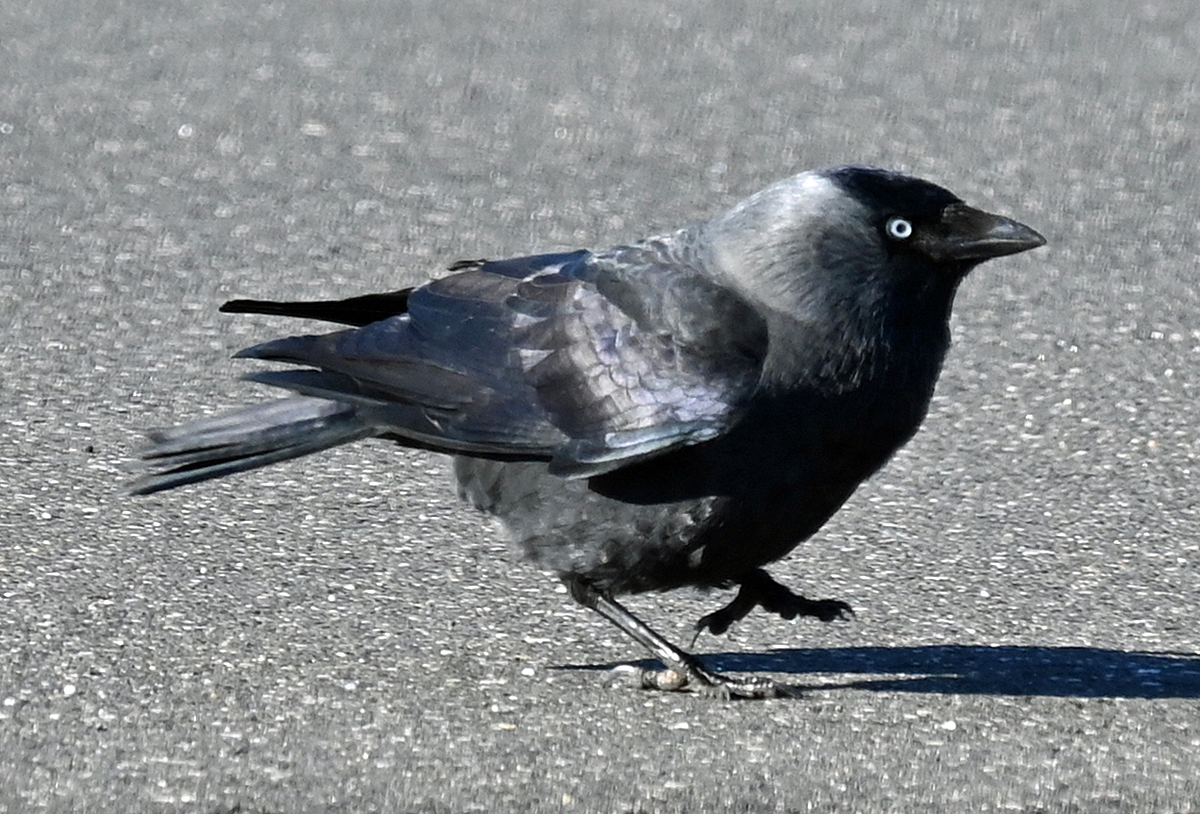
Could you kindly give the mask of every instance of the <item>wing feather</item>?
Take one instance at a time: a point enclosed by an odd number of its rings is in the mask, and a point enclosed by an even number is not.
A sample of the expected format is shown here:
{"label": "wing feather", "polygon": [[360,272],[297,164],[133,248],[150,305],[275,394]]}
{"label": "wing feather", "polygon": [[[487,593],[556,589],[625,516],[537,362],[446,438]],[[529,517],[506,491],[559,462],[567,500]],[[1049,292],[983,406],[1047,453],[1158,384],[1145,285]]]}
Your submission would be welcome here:
{"label": "wing feather", "polygon": [[[445,451],[549,460],[552,471],[566,477],[590,477],[680,446],[710,441],[738,419],[742,405],[757,386],[767,342],[764,320],[749,304],[705,274],[702,266],[668,238],[597,254],[581,252],[459,264],[454,274],[404,293],[405,311],[355,329],[318,336],[291,337],[252,347],[238,355],[308,366],[316,371],[254,374],[251,378],[311,395],[395,410],[381,420],[391,433]],[[371,301],[369,297],[340,301],[390,309],[399,298]],[[287,304],[298,315],[324,313],[349,319],[344,307],[315,312]]]}

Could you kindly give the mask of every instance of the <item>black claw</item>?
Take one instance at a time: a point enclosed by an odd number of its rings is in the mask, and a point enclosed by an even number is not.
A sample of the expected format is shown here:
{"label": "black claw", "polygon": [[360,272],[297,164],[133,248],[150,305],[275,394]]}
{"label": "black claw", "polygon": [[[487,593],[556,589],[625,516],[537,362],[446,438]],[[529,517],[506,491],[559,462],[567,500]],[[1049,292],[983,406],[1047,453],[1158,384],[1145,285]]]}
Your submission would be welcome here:
{"label": "black claw", "polygon": [[735,616],[729,612],[732,605],[701,617],[694,625],[694,636],[691,644],[693,648],[699,636],[703,631],[707,630],[714,635],[722,635],[729,629],[734,622],[740,620],[741,616]]}
{"label": "black claw", "polygon": [[850,605],[841,601],[829,599],[812,601],[808,610],[791,616],[784,615],[784,619],[790,619],[797,615],[811,615],[823,622],[830,622],[836,620],[848,620],[854,617],[855,613]]}
{"label": "black claw", "polygon": [[854,616],[854,608],[837,599],[804,599],[804,597],[796,597],[803,601],[803,606],[789,605],[781,609],[769,608],[787,620],[793,620],[798,616],[813,616],[824,622],[832,622],[836,620],[851,620]]}

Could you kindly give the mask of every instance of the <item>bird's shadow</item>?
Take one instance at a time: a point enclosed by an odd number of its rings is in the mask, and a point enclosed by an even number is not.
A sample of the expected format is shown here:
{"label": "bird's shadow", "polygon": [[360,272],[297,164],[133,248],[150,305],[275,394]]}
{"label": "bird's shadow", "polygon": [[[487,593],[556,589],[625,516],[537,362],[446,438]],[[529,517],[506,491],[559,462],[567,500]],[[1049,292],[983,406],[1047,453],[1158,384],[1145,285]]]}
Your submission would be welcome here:
{"label": "bird's shadow", "polygon": [[[1200,654],[1166,652],[1132,652],[1084,647],[932,645],[909,647],[866,647],[780,650],[763,653],[723,653],[702,656],[705,666],[723,673],[779,673],[827,676],[829,680],[806,681],[799,688],[929,693],[1098,698],[1200,698]],[[613,665],[590,665],[583,669],[610,669]],[[640,663],[650,667],[658,663],[648,660]]]}

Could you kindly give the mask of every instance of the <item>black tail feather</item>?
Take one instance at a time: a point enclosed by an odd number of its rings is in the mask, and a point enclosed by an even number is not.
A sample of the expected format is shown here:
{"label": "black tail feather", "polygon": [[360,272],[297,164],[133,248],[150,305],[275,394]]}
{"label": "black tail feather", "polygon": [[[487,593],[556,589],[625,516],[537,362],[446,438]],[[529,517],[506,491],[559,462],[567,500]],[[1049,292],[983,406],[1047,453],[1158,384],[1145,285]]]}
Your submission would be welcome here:
{"label": "black tail feather", "polygon": [[308,454],[375,434],[377,429],[362,420],[354,406],[320,398],[294,397],[257,405],[241,410],[150,433],[151,444],[141,455],[148,472],[127,487],[132,494],[148,494],[259,467]]}
{"label": "black tail feather", "polygon": [[242,299],[228,301],[220,307],[220,311],[228,313],[251,313],[313,319],[359,327],[405,313],[408,307],[408,298],[413,289],[409,288],[391,292],[372,294],[334,301],[296,301],[284,302]]}

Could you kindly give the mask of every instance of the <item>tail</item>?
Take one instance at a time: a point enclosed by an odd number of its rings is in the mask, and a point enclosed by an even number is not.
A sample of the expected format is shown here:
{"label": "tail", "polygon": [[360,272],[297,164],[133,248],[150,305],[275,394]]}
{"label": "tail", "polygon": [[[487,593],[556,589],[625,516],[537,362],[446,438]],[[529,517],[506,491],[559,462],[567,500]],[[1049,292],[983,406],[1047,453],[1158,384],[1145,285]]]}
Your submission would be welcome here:
{"label": "tail", "polygon": [[149,434],[151,444],[141,455],[148,471],[128,486],[132,494],[147,494],[251,469],[302,456],[376,434],[378,430],[361,418],[356,406],[326,399],[302,396],[278,400]]}

